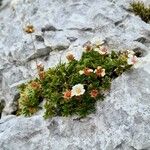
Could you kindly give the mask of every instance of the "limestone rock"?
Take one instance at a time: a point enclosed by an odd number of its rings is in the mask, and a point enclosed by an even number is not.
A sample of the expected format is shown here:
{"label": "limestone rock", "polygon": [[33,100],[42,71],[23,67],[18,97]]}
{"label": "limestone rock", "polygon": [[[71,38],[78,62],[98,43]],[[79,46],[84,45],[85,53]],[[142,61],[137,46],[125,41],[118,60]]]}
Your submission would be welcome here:
{"label": "limestone rock", "polygon": [[[150,140],[149,136],[150,128],[150,100],[149,102],[150,88],[150,24],[147,24],[128,10],[129,4],[132,0],[53,0],[3,0],[0,10],[0,98],[0,102],[4,100],[5,107],[2,113],[2,117],[0,121],[0,150],[51,150],[150,150]],[[54,66],[61,61],[66,61],[65,56],[66,52],[71,51],[75,54],[76,59],[80,59],[82,52],[82,44],[94,38],[100,38],[105,40],[110,49],[118,50],[131,49],[140,54],[139,62],[133,70],[125,73],[113,82],[110,93],[103,102],[97,103],[97,112],[88,116],[86,119],[78,120],[75,116],[68,118],[58,117],[44,120],[42,116],[43,112],[37,113],[34,117],[27,118],[20,116],[19,117],[12,115],[16,109],[17,105],[15,101],[18,93],[17,88],[18,85],[31,79],[37,76],[36,62],[42,62],[46,68]],[[24,32],[23,29],[29,23],[34,25],[35,31],[32,36]],[[147,6],[150,0],[143,0]]]}
{"label": "limestone rock", "polygon": [[150,91],[149,86],[150,88],[150,75],[149,67],[150,62],[145,62],[145,65],[140,68],[132,70],[124,74],[115,80],[113,83],[110,93],[105,100],[105,101],[97,103],[97,110],[96,114],[93,114],[82,120],[78,120],[74,117],[69,118],[57,117],[47,120],[43,120],[43,117],[40,115],[36,115],[32,117],[28,118],[11,116],[6,117],[0,120],[0,145],[2,149],[6,149],[10,150],[15,149],[21,150],[30,149],[49,150],[47,149],[59,150],[81,149],[90,150],[131,150],[136,149],[138,150],[145,149],[149,150],[150,148],[149,128],[150,114],[150,103],[149,99]]}

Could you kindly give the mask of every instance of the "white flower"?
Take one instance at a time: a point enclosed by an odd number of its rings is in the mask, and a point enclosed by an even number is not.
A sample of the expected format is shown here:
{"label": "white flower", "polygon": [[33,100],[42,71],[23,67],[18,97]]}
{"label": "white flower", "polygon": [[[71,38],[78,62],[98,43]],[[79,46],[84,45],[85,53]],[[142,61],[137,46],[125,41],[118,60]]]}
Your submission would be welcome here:
{"label": "white flower", "polygon": [[91,73],[92,71],[93,73],[93,69],[88,69],[87,71]]}
{"label": "white flower", "polygon": [[90,52],[92,49],[92,45],[90,41],[86,42],[83,46],[83,51],[86,52]]}
{"label": "white flower", "polygon": [[127,62],[129,65],[133,65],[137,63],[138,59],[135,55],[128,55],[128,59]]}
{"label": "white flower", "polygon": [[128,56],[133,55],[136,53],[132,50],[127,50]]}
{"label": "white flower", "polygon": [[101,46],[100,49],[99,53],[102,55],[104,55],[108,53],[108,49],[104,46]]}
{"label": "white flower", "polygon": [[128,57],[127,62],[129,65],[133,65],[137,63],[138,59],[134,54],[135,54],[135,52],[131,50],[127,50],[128,54]]}
{"label": "white flower", "polygon": [[37,63],[37,66],[36,66],[39,72],[44,70],[44,66],[42,62]]}
{"label": "white flower", "polygon": [[104,77],[106,73],[105,74],[105,69],[100,66],[98,66],[97,69],[95,69],[94,73],[96,73],[96,75],[100,77]]}
{"label": "white flower", "polygon": [[83,85],[81,84],[75,84],[77,85],[73,86],[71,92],[72,96],[79,96],[84,94],[85,90]]}
{"label": "white flower", "polygon": [[83,75],[84,73],[83,69],[82,71],[81,69],[79,72],[80,75]]}
{"label": "white flower", "polygon": [[75,57],[72,52],[67,52],[66,57],[68,61],[76,60],[75,59]]}
{"label": "white flower", "polygon": [[98,48],[93,48],[95,49],[93,50],[98,52],[102,55],[108,54],[108,51],[106,47],[105,46],[101,46]]}
{"label": "white flower", "polygon": [[92,40],[92,44],[96,45],[97,46],[103,45],[104,44],[104,40],[102,40],[99,38],[93,38]]}
{"label": "white flower", "polygon": [[102,41],[98,40],[100,41],[95,41],[95,45],[98,46],[105,44],[104,43],[104,41]]}
{"label": "white flower", "polygon": [[79,71],[79,74],[82,75],[84,74],[88,76],[89,75],[93,72],[93,69],[87,68],[84,69]]}
{"label": "white flower", "polygon": [[37,66],[42,66],[43,64],[41,61],[37,63]]}

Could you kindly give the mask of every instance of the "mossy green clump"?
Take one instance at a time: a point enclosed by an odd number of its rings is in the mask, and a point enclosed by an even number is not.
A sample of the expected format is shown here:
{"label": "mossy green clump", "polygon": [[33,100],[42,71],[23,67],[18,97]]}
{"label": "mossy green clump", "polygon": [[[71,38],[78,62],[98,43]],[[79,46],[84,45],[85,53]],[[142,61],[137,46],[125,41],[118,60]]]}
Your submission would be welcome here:
{"label": "mossy green clump", "polygon": [[131,53],[127,52],[117,52],[113,51],[109,53],[106,48],[101,45],[92,45],[89,43],[84,47],[85,51],[80,60],[76,60],[74,56],[71,54],[67,55],[68,63],[59,63],[55,68],[50,68],[46,71],[38,69],[39,79],[34,80],[20,86],[20,93],[21,95],[19,101],[20,114],[24,114],[25,116],[29,116],[37,111],[40,103],[40,98],[44,99],[45,103],[44,107],[45,111],[44,117],[47,118],[54,116],[62,116],[79,115],[80,117],[84,117],[89,114],[95,112],[95,105],[96,101],[104,99],[105,92],[109,90],[111,85],[112,80],[119,76],[125,71],[131,68],[136,60],[136,56]]}
{"label": "mossy green clump", "polygon": [[19,86],[20,94],[19,103],[19,107],[18,114],[23,114],[25,116],[30,116],[39,110],[39,105],[41,101],[41,93],[42,91],[40,81],[39,79],[35,79],[37,80],[30,81],[30,82],[26,84],[21,84],[23,85]]}
{"label": "mossy green clump", "polygon": [[138,2],[135,1],[130,4],[131,8],[131,12],[132,10],[134,14],[140,16],[142,20],[146,22],[147,24],[150,20],[150,6],[148,6],[146,7],[143,2],[138,1]]}

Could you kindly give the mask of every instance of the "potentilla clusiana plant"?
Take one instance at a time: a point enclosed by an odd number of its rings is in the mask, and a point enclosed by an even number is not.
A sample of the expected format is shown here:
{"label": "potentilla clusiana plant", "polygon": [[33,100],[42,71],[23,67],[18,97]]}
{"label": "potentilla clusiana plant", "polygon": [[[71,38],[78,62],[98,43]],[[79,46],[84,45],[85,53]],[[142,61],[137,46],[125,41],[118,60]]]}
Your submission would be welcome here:
{"label": "potentilla clusiana plant", "polygon": [[[20,108],[20,114],[30,115],[34,113],[40,103],[42,98],[45,102],[44,108],[45,112],[44,117],[47,118],[54,116],[62,116],[79,115],[80,117],[84,117],[89,114],[95,112],[95,107],[96,101],[100,100],[100,101],[104,100],[105,91],[109,91],[111,84],[112,80],[131,68],[137,61],[137,57],[135,55],[133,51],[129,51],[119,52],[112,51],[110,52],[106,46],[104,46],[103,42],[97,42],[94,44],[88,41],[83,47],[84,51],[80,60],[76,60],[74,55],[70,53],[65,57],[68,59],[68,63],[58,64],[55,68],[50,68],[46,71],[42,69],[39,73],[39,77],[32,81],[28,83],[24,84],[23,88],[20,89],[21,96],[19,100]],[[30,102],[36,102],[35,105],[31,105]],[[27,112],[23,112],[24,108],[26,108]]]}

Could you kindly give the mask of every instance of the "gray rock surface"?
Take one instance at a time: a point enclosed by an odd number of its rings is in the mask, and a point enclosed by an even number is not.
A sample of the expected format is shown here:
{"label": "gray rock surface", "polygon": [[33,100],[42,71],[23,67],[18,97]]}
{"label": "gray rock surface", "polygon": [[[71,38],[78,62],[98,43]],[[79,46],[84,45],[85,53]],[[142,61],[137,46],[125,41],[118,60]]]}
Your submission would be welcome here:
{"label": "gray rock surface", "polygon": [[[0,102],[5,101],[5,107],[2,113],[2,118],[0,121],[0,150],[89,150],[150,150],[150,97],[150,24],[146,24],[137,16],[128,11],[130,0],[52,0],[4,0],[2,6],[0,6],[0,96]],[[82,52],[81,47],[86,41],[98,38],[106,40],[109,47],[116,50],[133,49],[142,53],[137,66],[132,70],[123,74],[112,83],[112,87],[110,93],[106,98],[104,102],[97,103],[97,110],[96,114],[92,114],[86,118],[78,121],[76,117],[66,118],[58,117],[47,120],[43,120],[41,113],[29,118],[19,117],[11,115],[16,109],[17,85],[33,78],[37,75],[36,70],[36,61],[45,63],[46,68],[56,65],[60,60],[65,62],[65,52],[72,51],[78,60]],[[24,32],[23,29],[29,23],[33,24],[36,30],[32,37]],[[150,4],[150,0],[144,0],[145,4]],[[33,40],[36,50],[33,48]]]}

